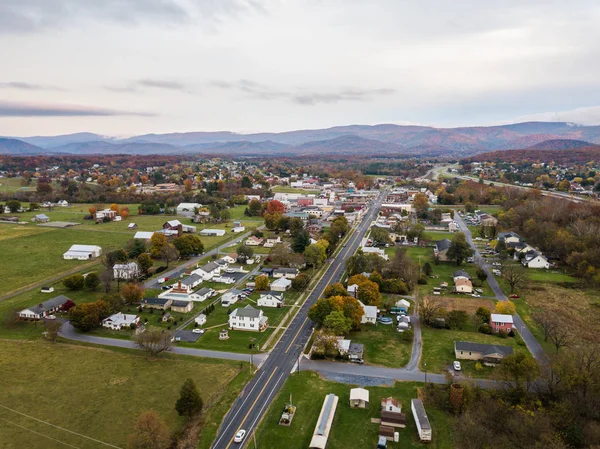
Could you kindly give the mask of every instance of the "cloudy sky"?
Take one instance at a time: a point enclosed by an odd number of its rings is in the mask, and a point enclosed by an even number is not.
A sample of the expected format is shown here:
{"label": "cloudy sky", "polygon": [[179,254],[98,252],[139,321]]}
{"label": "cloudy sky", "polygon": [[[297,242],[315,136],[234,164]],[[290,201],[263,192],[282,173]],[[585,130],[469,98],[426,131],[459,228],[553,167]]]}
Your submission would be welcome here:
{"label": "cloudy sky", "polygon": [[524,120],[572,121],[600,125],[600,2],[593,0],[518,1],[504,0],[0,0],[0,135],[27,136],[89,131],[110,135],[171,132],[228,130],[246,132],[316,128],[347,124],[412,123],[440,126],[485,125]]}

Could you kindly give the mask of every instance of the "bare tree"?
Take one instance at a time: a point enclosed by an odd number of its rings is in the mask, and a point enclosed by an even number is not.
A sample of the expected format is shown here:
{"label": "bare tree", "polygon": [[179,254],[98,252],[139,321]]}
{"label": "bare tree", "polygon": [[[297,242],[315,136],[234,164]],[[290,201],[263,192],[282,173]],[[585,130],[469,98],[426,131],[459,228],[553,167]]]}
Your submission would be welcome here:
{"label": "bare tree", "polygon": [[572,340],[572,334],[569,328],[565,324],[564,322],[557,321],[555,325],[550,329],[548,336],[551,342],[555,347],[557,353],[559,352],[560,348],[564,347],[569,346]]}
{"label": "bare tree", "polygon": [[149,357],[154,357],[163,352],[169,351],[172,347],[172,333],[159,329],[150,329],[143,332],[136,333],[133,337],[134,343],[141,349],[147,352]]}
{"label": "bare tree", "polygon": [[533,313],[533,318],[542,328],[544,332],[544,341],[548,341],[549,336],[552,331],[556,325],[556,321],[554,317],[550,312],[546,311],[541,311]]}
{"label": "bare tree", "polygon": [[113,278],[113,272],[112,268],[108,268],[100,274],[100,279],[104,287],[105,293],[109,294],[108,293],[112,290],[111,289]]}
{"label": "bare tree", "polygon": [[515,289],[524,285],[527,279],[525,271],[523,268],[516,265],[508,265],[503,268],[502,278],[506,281],[510,288],[510,292],[513,293]]}
{"label": "bare tree", "polygon": [[45,330],[44,335],[46,339],[53,343],[55,343],[63,323],[59,321],[55,320],[45,320],[44,324]]}
{"label": "bare tree", "polygon": [[442,308],[441,303],[437,300],[433,298],[429,297],[425,297],[421,303],[419,307],[419,314],[421,318],[425,324],[430,325],[434,320],[440,313]]}
{"label": "bare tree", "polygon": [[168,266],[170,261],[171,261],[175,260],[179,258],[179,253],[173,244],[165,244],[161,250],[161,258],[165,261],[167,268]]}

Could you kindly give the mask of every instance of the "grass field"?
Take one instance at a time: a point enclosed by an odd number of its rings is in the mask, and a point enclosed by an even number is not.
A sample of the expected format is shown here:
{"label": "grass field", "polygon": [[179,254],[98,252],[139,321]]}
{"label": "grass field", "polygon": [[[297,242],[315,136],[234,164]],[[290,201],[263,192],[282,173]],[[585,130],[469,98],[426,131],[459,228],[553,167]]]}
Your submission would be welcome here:
{"label": "grass field", "polygon": [[309,190],[296,188],[289,186],[288,186],[279,185],[272,188],[272,192],[277,193],[277,192],[282,193],[287,193],[308,194],[314,194],[319,192],[319,189]]}
{"label": "grass field", "polygon": [[31,184],[27,185],[24,178],[0,178],[0,192],[5,192],[28,191],[36,191],[36,182],[32,180]]}
{"label": "grass field", "polygon": [[[187,377],[194,380],[206,405],[217,403],[208,410],[204,440],[212,439],[226,409],[248,378],[248,369],[239,374],[241,363],[169,356],[149,362],[143,354],[133,351],[116,351],[58,343],[52,344],[42,341],[28,342],[0,341],[0,382],[3,386],[2,405],[81,434],[123,447],[137,417],[144,410],[155,409],[173,432],[182,429],[183,421],[176,413],[174,407],[181,385]],[[0,427],[1,446],[7,449],[65,447],[51,440],[19,428],[15,424],[83,449],[99,448],[98,444],[0,408],[0,418],[16,423],[10,424],[4,421]],[[229,391],[227,385],[237,376]]]}
{"label": "grass field", "polygon": [[423,234],[423,238],[424,240],[435,241],[446,239],[452,240],[453,236],[454,238],[455,233],[440,231],[425,231]]}
{"label": "grass field", "polygon": [[[350,409],[348,405],[350,385],[323,380],[317,374],[309,372],[302,373],[290,376],[269,409],[257,432],[258,447],[268,448],[303,449],[309,446],[325,396],[330,393],[337,394],[339,400],[327,447],[328,449],[373,448],[377,445],[378,425],[371,422],[371,418],[379,418],[380,398],[392,396],[402,401],[403,406],[402,411],[407,414],[407,429],[400,429],[400,439],[398,443],[388,442],[388,449],[413,449],[429,447],[433,449],[452,449],[452,429],[449,415],[426,404],[426,410],[433,429],[433,440],[428,446],[420,443],[410,408],[410,399],[417,397],[417,385],[413,383],[397,383],[392,387],[368,387],[370,394],[370,403],[367,409]],[[298,408],[290,427],[278,426],[279,417],[285,405],[289,403],[291,394],[293,404]]]}
{"label": "grass field", "polygon": [[360,331],[351,332],[348,338],[354,343],[361,343],[365,345],[365,349],[363,357],[367,364],[398,368],[407,364],[410,358],[412,343],[411,341],[405,341],[401,339],[401,334],[396,331],[396,323],[389,325],[384,325],[380,324],[372,325],[362,325]]}

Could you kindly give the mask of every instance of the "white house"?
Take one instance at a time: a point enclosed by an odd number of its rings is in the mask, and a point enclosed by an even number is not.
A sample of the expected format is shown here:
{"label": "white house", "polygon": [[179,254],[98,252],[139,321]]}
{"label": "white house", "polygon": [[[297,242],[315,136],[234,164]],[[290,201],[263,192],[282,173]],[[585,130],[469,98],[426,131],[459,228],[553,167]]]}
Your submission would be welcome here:
{"label": "white house", "polygon": [[57,203],[58,206],[63,207],[68,207],[69,205],[69,203],[65,200],[59,200]]}
{"label": "white house", "polygon": [[206,324],[207,318],[205,314],[200,314],[194,319],[195,323],[199,326]]}
{"label": "white house", "polygon": [[85,245],[73,244],[67,252],[62,255],[65,260],[89,260],[97,258],[101,255],[102,249],[100,246],[92,245]]}
{"label": "white house", "polygon": [[214,262],[210,262],[200,267],[195,270],[191,273],[201,276],[204,281],[207,281],[220,274],[221,266]]}
{"label": "white house", "polygon": [[547,269],[550,267],[550,263],[548,261],[544,256],[537,252],[533,251],[533,252],[526,253],[524,258],[522,259],[521,263],[525,266],[529,268],[542,268]]}
{"label": "white house", "polygon": [[234,330],[257,331],[263,332],[268,327],[268,317],[263,315],[263,311],[249,305],[242,308],[238,308],[231,312],[229,316],[229,328]]}
{"label": "white house", "polygon": [[279,278],[272,283],[270,287],[272,291],[279,292],[283,292],[288,290],[291,288],[292,282],[290,279],[284,278]]}
{"label": "white house", "polygon": [[69,298],[63,295],[60,295],[37,305],[30,307],[19,312],[19,318],[38,320],[50,315],[55,312],[60,310],[62,306],[70,300]]}
{"label": "white house", "polygon": [[350,295],[356,298],[358,293],[358,286],[357,284],[347,285],[347,291],[349,294]]}
{"label": "white house", "polygon": [[255,236],[250,236],[247,240],[246,238],[245,245],[248,246],[259,246],[263,243],[263,239]]}
{"label": "white house", "polygon": [[113,277],[116,279],[129,280],[133,280],[138,278],[140,274],[139,268],[136,262],[130,262],[123,264],[115,264],[113,267]]}
{"label": "white house", "polygon": [[283,304],[284,296],[283,292],[267,291],[261,293],[259,298],[257,302],[257,306],[262,307],[281,307]]}
{"label": "white house", "polygon": [[126,329],[130,328],[131,324],[138,325],[140,320],[139,316],[132,314],[124,314],[120,312],[110,316],[102,321],[102,326],[109,329],[116,330]]}
{"label": "white house", "polygon": [[237,289],[232,289],[224,293],[221,297],[221,305],[224,307],[228,307],[233,304],[237,303],[238,300],[242,299],[242,291]]}
{"label": "white house", "polygon": [[459,279],[471,280],[471,277],[466,271],[462,270],[458,270],[453,272],[453,278],[455,282]]}
{"label": "white house", "polygon": [[274,269],[273,273],[273,277],[276,278],[282,278],[293,279],[297,277],[300,271],[296,268],[283,268],[281,267],[279,268]]}
{"label": "white house", "polygon": [[282,242],[280,237],[279,236],[276,238],[267,238],[265,241],[263,246],[267,248],[271,248],[278,244]]}
{"label": "white house", "polygon": [[359,300],[359,304],[360,304],[362,308],[364,313],[362,317],[361,318],[361,324],[376,324],[377,316],[378,311],[376,306],[368,306],[363,303]]}

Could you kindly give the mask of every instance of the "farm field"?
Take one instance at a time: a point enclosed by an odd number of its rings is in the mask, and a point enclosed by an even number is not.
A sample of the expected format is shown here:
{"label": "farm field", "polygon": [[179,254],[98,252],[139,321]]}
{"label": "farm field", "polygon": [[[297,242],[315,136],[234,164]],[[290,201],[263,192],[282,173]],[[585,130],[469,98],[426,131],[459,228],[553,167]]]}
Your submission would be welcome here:
{"label": "farm field", "polygon": [[[388,442],[388,449],[408,448],[413,449],[428,447],[434,449],[452,449],[452,430],[449,416],[442,411],[426,405],[426,410],[433,429],[433,441],[427,445],[420,443],[410,408],[410,399],[417,397],[417,385],[413,383],[397,383],[392,387],[367,387],[370,393],[370,403],[367,409],[351,409],[348,405],[350,388],[354,386],[323,380],[313,372],[303,372],[290,376],[273,402],[259,428],[256,437],[258,447],[271,448],[303,449],[309,446],[325,396],[331,392],[340,397],[327,446],[328,449],[368,448],[376,446],[378,434],[378,425],[371,422],[371,418],[378,418],[381,398],[392,396],[402,401],[402,410],[407,416],[407,428],[399,430],[401,440],[397,443]],[[289,403],[290,397],[297,410],[290,427],[279,426],[278,422],[285,405]]]}
{"label": "farm field", "polygon": [[[2,397],[2,405],[47,422],[124,448],[137,416],[142,412],[151,409],[156,410],[172,432],[181,430],[184,422],[177,414],[174,407],[183,380],[190,378],[194,380],[207,408],[203,441],[212,440],[223,415],[223,409],[229,406],[249,377],[247,369],[241,371],[240,363],[168,355],[152,361],[136,351],[122,350],[117,351],[59,343],[53,344],[39,340],[35,341],[0,341],[0,382],[5,386]],[[96,449],[98,444],[0,408],[0,417],[13,423],[4,422],[0,428],[0,441],[5,449],[58,447],[56,442],[17,427],[19,425],[82,449]],[[40,367],[43,367],[44,382],[40,382]]]}

